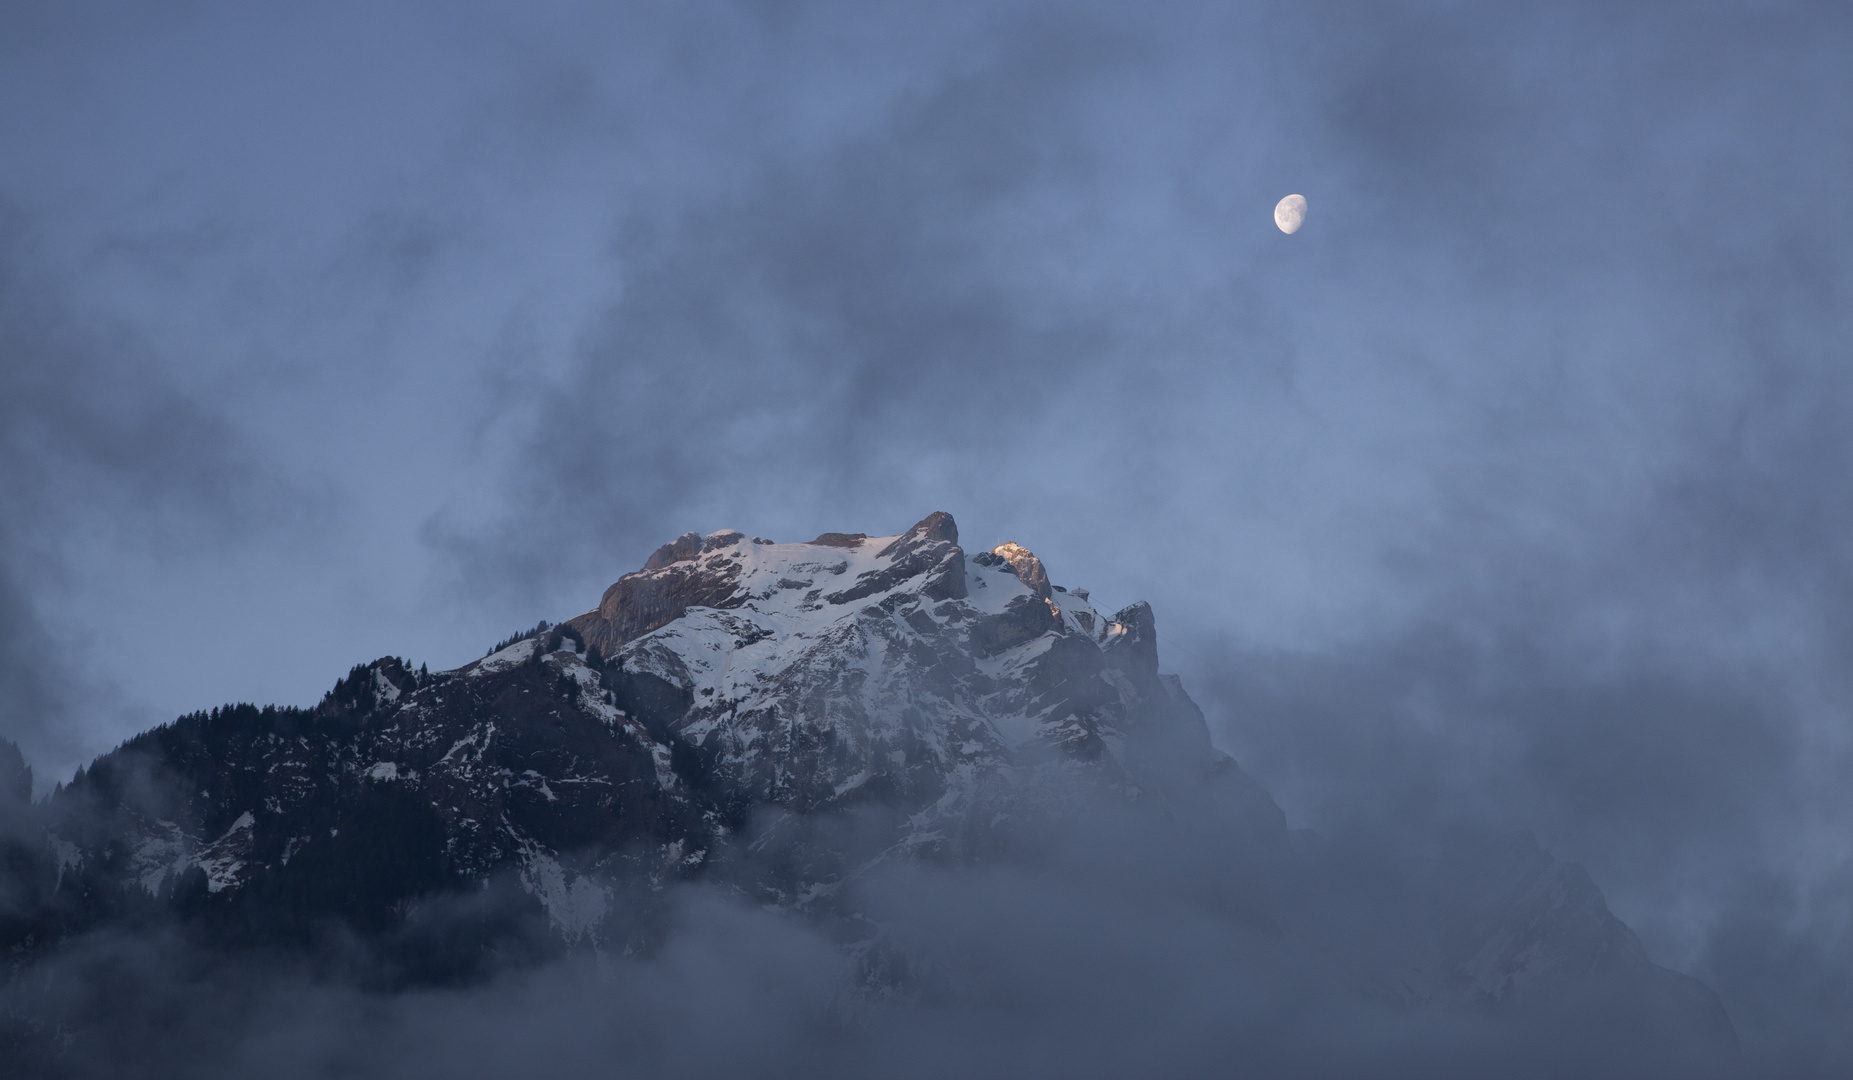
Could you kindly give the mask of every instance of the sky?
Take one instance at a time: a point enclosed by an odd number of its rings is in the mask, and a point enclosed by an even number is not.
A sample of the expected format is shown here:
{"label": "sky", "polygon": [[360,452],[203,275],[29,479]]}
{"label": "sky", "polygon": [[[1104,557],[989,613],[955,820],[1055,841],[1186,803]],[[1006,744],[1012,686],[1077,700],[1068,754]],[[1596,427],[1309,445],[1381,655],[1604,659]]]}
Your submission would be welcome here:
{"label": "sky", "polygon": [[[21,743],[44,788],[138,729],[229,700],[310,704],[352,665],[387,653],[452,668],[516,629],[577,614],[667,538],[728,527],[785,541],[829,531],[896,533],[935,509],[953,512],[968,550],[1016,539],[1103,607],[1152,601],[1165,659],[1205,707],[1217,741],[1273,792],[1294,825],[1422,850],[1440,838],[1524,829],[1589,871],[1656,958],[1715,986],[1757,1061],[1823,1068],[1852,1061],[1853,969],[1853,488],[1852,12],[1832,3],[807,4],[79,3],[0,3],[0,734]],[[1270,211],[1290,191],[1310,202],[1305,228],[1283,236]]]}

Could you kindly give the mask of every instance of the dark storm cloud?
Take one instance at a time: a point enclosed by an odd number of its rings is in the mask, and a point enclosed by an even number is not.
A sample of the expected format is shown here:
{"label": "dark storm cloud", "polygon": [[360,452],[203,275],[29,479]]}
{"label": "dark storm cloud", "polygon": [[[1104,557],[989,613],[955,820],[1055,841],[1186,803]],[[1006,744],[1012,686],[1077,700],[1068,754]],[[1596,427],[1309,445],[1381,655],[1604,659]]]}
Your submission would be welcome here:
{"label": "dark storm cloud", "polygon": [[[1076,90],[1110,87],[1150,60],[1138,47],[1140,27],[1002,17],[982,45],[969,70],[927,72],[928,84],[888,102],[871,130],[849,132],[810,152],[790,153],[775,146],[727,157],[743,179],[706,200],[652,204],[622,221],[617,253],[624,267],[620,298],[588,329],[571,383],[546,397],[530,467],[517,482],[516,535],[496,545],[528,551],[536,521],[556,525],[546,535],[608,554],[614,544],[641,550],[706,496],[777,477],[768,499],[814,503],[822,492],[862,488],[920,456],[961,460],[986,441],[1009,445],[1010,428],[1032,425],[1049,402],[1047,387],[1102,362],[1116,330],[1105,313],[1050,311],[1016,281],[1013,265],[991,266],[991,230],[1049,192],[1088,187],[1097,153],[1077,132]],[[724,84],[710,93],[725,100],[743,88]],[[789,68],[803,65],[804,42],[796,44]]]}
{"label": "dark storm cloud", "polygon": [[[1834,917],[1796,915],[1781,932],[1798,981],[1784,1008],[1742,941],[1775,932],[1751,893],[1800,913],[1843,906],[1845,850],[1820,836],[1853,825],[1844,796],[1849,508],[1848,347],[1848,93],[1833,74],[1850,46],[1846,16],[1823,7],[1306,5],[1250,19],[1179,10],[1151,20],[1035,7],[975,23],[983,49],[929,56],[871,123],[782,152],[723,154],[729,183],[644,205],[614,236],[623,285],[582,342],[575,371],[546,399],[509,532],[458,540],[473,569],[519,562],[536,581],[601,563],[620,571],[674,532],[858,509],[903,519],[905,498],[964,499],[962,520],[1046,521],[1069,513],[1045,487],[1084,487],[1120,529],[1128,515],[1240,528],[1250,493],[1218,476],[1218,454],[1244,455],[1283,427],[1308,454],[1276,461],[1298,491],[1282,508],[1358,580],[1350,628],[1321,627],[1304,648],[1235,650],[1226,664],[1189,663],[1224,704],[1225,739],[1314,824],[1420,845],[1442,835],[1533,828],[1594,870],[1667,961],[1694,964],[1739,1008],[1782,1024],[1746,1037],[1752,1045],[1821,1047],[1848,1009]],[[1267,264],[1205,189],[1219,168],[1231,193],[1313,189],[1310,228]],[[1267,550],[1247,569],[1166,553],[1199,590],[1275,573]],[[1250,76],[1281,104],[1272,129],[1216,102],[1252,89]],[[1050,417],[1104,390],[1120,424],[1052,425]],[[1180,587],[1158,609],[1189,625],[1214,624],[1200,593]],[[804,35],[768,36],[787,57],[804,57]],[[723,75],[687,92],[731,101]],[[1281,314],[1314,302],[1316,321]]]}
{"label": "dark storm cloud", "polygon": [[[1845,972],[1846,830],[1853,823],[1847,733],[1848,468],[1848,220],[1834,192],[1848,165],[1844,93],[1828,74],[1848,50],[1844,16],[1822,9],[1708,10],[1703,18],[1664,20],[1664,11],[1566,15],[1552,10],[1482,12],[1476,32],[1381,38],[1381,56],[1334,95],[1335,128],[1387,205],[1421,207],[1421,223],[1473,262],[1485,285],[1458,297],[1463,321],[1521,288],[1624,336],[1611,373],[1592,380],[1573,354],[1555,361],[1525,399],[1471,403],[1488,421],[1482,436],[1451,447],[1431,527],[1394,551],[1396,573],[1423,582],[1421,612],[1408,628],[1311,653],[1238,650],[1210,682],[1228,712],[1230,745],[1312,825],[1423,841],[1452,829],[1534,828],[1583,861],[1660,954],[1721,988],[1755,1056],[1777,1074],[1844,1069],[1843,1028],[1853,997]],[[1555,450],[1555,474],[1529,475],[1525,454]],[[1615,305],[1580,302],[1593,292],[1612,292]],[[1586,445],[1554,447],[1553,428]]]}
{"label": "dark storm cloud", "polygon": [[[1803,715],[1770,672],[1702,669],[1688,657],[1566,655],[1532,623],[1517,618],[1477,638],[1450,626],[1315,655],[1235,654],[1204,693],[1232,718],[1229,728],[1242,756],[1309,824],[1361,844],[1419,854],[1510,828],[1534,829],[1554,851],[1590,864],[1611,902],[1645,934],[1660,961],[1701,976],[1724,995],[1753,1058],[1775,1074],[1832,1075],[1844,1051],[1837,1034],[1853,1001],[1853,983],[1846,978],[1843,912],[1853,899],[1836,836],[1848,820],[1845,756],[1820,757]],[[1769,977],[1776,964],[1787,981]]]}
{"label": "dark storm cloud", "polygon": [[[1266,18],[1142,20],[1086,9],[953,18],[941,52],[912,57],[905,92],[876,86],[857,121],[838,125],[758,105],[769,129],[702,160],[724,179],[657,177],[614,234],[620,294],[584,334],[575,371],[546,401],[530,463],[514,484],[519,535],[558,537],[534,522],[558,522],[605,554],[614,535],[636,550],[684,525],[770,483],[774,502],[839,500],[871,478],[930,495],[932,469],[969,476],[989,458],[1047,470],[1107,442],[1121,461],[1095,485],[1127,499],[1147,455],[1170,486],[1217,485],[1178,399],[1227,398],[1226,424],[1237,430],[1344,411],[1348,388],[1306,385],[1335,347],[1368,353],[1404,341],[1422,378],[1400,436],[1451,523],[1480,512],[1499,523],[1535,506],[1552,516],[1636,494],[1622,482],[1548,475],[1546,455],[1564,452],[1640,467],[1649,483],[1683,483],[1656,459],[1734,449],[1704,444],[1771,378],[1750,350],[1817,353],[1786,361],[1804,381],[1823,375],[1819,342],[1780,341],[1785,314],[1816,328],[1829,318],[1841,264],[1813,215],[1830,204],[1837,149],[1781,171],[1755,162],[1791,162],[1798,126],[1845,127],[1830,107],[1814,103],[1822,27],[1803,14],[1662,20],[1543,5],[1477,9],[1325,6]],[[805,11],[747,49],[733,32],[662,95],[669,114],[748,107],[767,79],[782,77],[792,98],[867,89],[811,70],[838,63]],[[1263,263],[1213,186],[1224,171],[1224,202],[1285,161],[1329,186],[1314,199],[1344,232],[1345,263],[1275,251]],[[1280,309],[1330,295],[1337,323],[1349,299],[1393,306],[1341,341],[1304,342],[1284,369]],[[1104,391],[1125,425],[1098,434],[1044,429],[1051,407]],[[571,109],[541,109],[543,128],[588,115],[587,137],[604,137],[638,102],[586,106],[585,79]],[[1228,103],[1259,83],[1284,103],[1278,130],[1252,123]],[[966,480],[959,494],[992,505],[1007,485]],[[1771,59],[1794,49],[1811,60],[1782,70]],[[745,76],[725,64],[743,51],[758,62]],[[852,38],[876,21],[842,18]],[[1336,452],[1361,450],[1339,429]],[[1607,335],[1599,356],[1575,353]]]}
{"label": "dark storm cloud", "polygon": [[101,717],[116,706],[92,675],[94,658],[46,625],[36,605],[66,571],[63,545],[75,534],[84,544],[171,551],[182,545],[211,544],[282,513],[272,490],[248,467],[246,454],[225,420],[165,383],[156,362],[130,331],[78,315],[38,256],[29,226],[16,209],[0,201],[0,437],[0,736],[19,742],[30,759],[61,772],[83,761]]}

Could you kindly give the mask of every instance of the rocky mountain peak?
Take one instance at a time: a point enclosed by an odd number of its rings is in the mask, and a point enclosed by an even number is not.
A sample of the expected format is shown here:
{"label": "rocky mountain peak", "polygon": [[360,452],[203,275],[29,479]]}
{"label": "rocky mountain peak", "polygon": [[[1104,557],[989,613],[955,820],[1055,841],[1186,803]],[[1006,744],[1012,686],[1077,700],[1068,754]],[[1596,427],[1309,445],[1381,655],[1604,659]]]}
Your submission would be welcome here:
{"label": "rocky mountain peak", "polygon": [[744,534],[736,530],[722,530],[705,536],[691,531],[659,547],[646,561],[643,571],[658,570],[676,563],[693,559],[704,553],[737,544],[744,539]]}
{"label": "rocky mountain peak", "polygon": [[922,544],[932,542],[940,542],[956,545],[958,541],[958,530],[952,515],[943,511],[937,511],[922,519],[904,533],[897,543]]}
{"label": "rocky mountain peak", "polygon": [[1030,550],[1014,542],[1007,542],[992,549],[990,554],[999,557],[1011,567],[1021,581],[1037,595],[1048,600],[1052,595],[1049,579],[1043,564]]}
{"label": "rocky mountain peak", "polygon": [[[740,543],[740,533],[689,534],[665,546],[645,569],[623,577],[608,590],[598,608],[566,626],[622,669],[624,686],[661,704],[666,732],[701,756],[728,787],[758,802],[807,811],[882,792],[919,810],[931,804],[956,814],[984,777],[1053,752],[1114,768],[1128,731],[1162,721],[1201,734],[1204,721],[1180,690],[1160,679],[1149,607],[1127,608],[1128,623],[1098,611],[1080,594],[1065,594],[1057,605],[1040,559],[1016,543],[967,561],[951,514],[937,511],[894,536],[828,533],[807,544]],[[1207,736],[1192,740],[1209,760]]]}
{"label": "rocky mountain peak", "polygon": [[[746,545],[744,532],[728,529],[704,535],[690,531],[656,549],[641,570],[623,576],[606,591],[597,608],[568,622],[583,641],[609,655],[629,642],[679,619],[692,608],[732,609],[798,587],[818,593],[807,602],[840,607],[894,589],[902,582],[920,578],[922,594],[941,601],[965,596],[964,552],[957,546],[957,528],[950,514],[936,511],[899,536],[871,538],[861,533],[825,533],[807,544],[778,544],[758,538]],[[845,558],[820,557],[819,548],[842,551]],[[843,580],[853,561],[858,573]],[[836,587],[818,587],[823,580]]]}

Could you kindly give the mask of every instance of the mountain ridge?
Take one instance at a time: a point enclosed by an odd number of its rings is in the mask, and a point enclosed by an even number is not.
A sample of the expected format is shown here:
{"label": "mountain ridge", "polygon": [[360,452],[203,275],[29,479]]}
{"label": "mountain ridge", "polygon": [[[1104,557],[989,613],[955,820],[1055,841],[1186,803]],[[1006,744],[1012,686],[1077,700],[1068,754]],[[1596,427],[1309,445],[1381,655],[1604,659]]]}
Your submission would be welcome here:
{"label": "mountain ridge", "polygon": [[[899,863],[978,867],[1029,858],[1089,815],[1132,815],[1195,838],[1182,850],[1225,879],[1243,918],[1311,939],[1327,933],[1311,914],[1331,905],[1308,891],[1322,842],[1292,830],[1268,793],[1211,743],[1205,718],[1175,676],[1160,673],[1155,615],[1142,601],[1105,615],[1083,591],[1056,586],[1031,550],[1012,542],[967,557],[950,514],[938,512],[896,536],[827,533],[806,544],[778,544],[734,530],[678,536],[608,588],[592,611],[524,635],[453,671],[432,673],[391,657],[357,666],[312,710],[231,706],[191,715],[134,737],[15,818],[7,850],[12,882],[0,942],[18,965],[76,934],[150,918],[179,917],[223,942],[326,942],[331,927],[384,942],[402,979],[443,982],[510,953],[584,948],[621,954],[652,947],[666,896],[692,882],[833,925],[853,949],[885,948],[858,908],[854,885],[874,868]],[[1655,966],[1582,870],[1518,842],[1436,882],[1474,882],[1458,896],[1437,885],[1428,901],[1448,914],[1430,944],[1377,967],[1364,981],[1406,1005],[1511,1009],[1514,1002],[1571,1000],[1598,985],[1728,1039],[1729,1025],[1710,990]],[[427,913],[443,897],[484,897],[464,939],[432,954]]]}

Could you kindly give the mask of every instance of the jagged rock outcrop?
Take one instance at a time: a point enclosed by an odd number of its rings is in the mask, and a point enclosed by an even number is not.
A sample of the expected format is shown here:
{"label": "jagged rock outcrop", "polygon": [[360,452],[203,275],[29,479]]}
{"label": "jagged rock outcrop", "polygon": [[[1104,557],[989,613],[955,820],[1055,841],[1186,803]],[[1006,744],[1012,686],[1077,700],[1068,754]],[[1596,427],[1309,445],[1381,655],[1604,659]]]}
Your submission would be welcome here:
{"label": "jagged rock outcrop", "polygon": [[[966,561],[951,516],[939,512],[892,538],[830,536],[825,544],[741,543],[734,532],[681,541],[653,566],[622,578],[597,609],[566,624],[605,650],[631,685],[658,683],[659,723],[701,757],[716,782],[754,804],[807,812],[875,799],[921,818],[914,839],[943,838],[938,819],[961,813],[981,786],[1002,777],[1085,762],[1109,772],[1124,770],[1123,747],[1148,727],[1171,726],[1198,734],[1202,767],[1217,763],[1200,714],[1178,688],[1159,679],[1150,608],[1141,604],[1109,617],[1072,594],[1053,604],[1039,561],[1019,546]],[[673,594],[706,597],[670,622],[643,632],[634,599]]]}
{"label": "jagged rock outcrop", "polygon": [[[608,652],[625,642],[679,619],[690,607],[728,608],[742,602],[725,553],[745,540],[743,534],[729,530],[705,537],[691,532],[661,547],[649,557],[641,571],[623,576],[606,591],[597,609],[573,622],[587,644]],[[716,553],[703,560],[705,553]]]}
{"label": "jagged rock outcrop", "polygon": [[1044,599],[1049,599],[1052,594],[1048,576],[1041,562],[1032,552],[1014,542],[1006,542],[987,553],[990,557],[1002,560],[1010,566],[1017,576],[1032,593]]}

